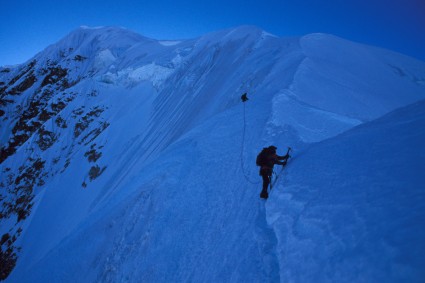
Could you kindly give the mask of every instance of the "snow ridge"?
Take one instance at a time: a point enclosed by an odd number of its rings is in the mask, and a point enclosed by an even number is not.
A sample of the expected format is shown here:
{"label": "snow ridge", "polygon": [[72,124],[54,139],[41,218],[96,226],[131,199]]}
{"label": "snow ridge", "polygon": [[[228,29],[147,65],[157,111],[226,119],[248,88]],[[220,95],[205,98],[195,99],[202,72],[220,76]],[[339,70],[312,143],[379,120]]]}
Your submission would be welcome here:
{"label": "snow ridge", "polygon": [[[0,68],[0,139],[1,205],[0,223],[2,278],[10,282],[293,282],[318,281],[419,281],[423,256],[411,254],[410,239],[423,251],[418,239],[424,230],[417,226],[418,236],[411,236],[409,228],[421,223],[422,207],[412,196],[423,197],[419,171],[422,167],[422,104],[401,108],[424,99],[425,63],[391,52],[362,45],[324,34],[292,38],[274,37],[255,27],[245,26],[206,34],[199,38],[173,42],[150,39],[118,27],[80,28],[20,66]],[[276,145],[280,155],[292,146],[294,155],[265,204],[258,199],[259,185],[245,183],[244,172],[251,179],[261,181],[253,161],[261,147]],[[383,218],[393,218],[399,208],[406,217],[396,217],[393,225]],[[401,173],[393,172],[399,160],[406,164]],[[243,106],[239,96],[246,91],[249,99]],[[388,237],[390,227],[404,231]],[[352,221],[347,223],[333,211],[346,215]],[[401,109],[381,120],[377,118],[396,109]],[[394,160],[390,157],[399,147],[403,148]],[[398,208],[391,195],[397,195],[401,202]],[[360,278],[355,268],[368,271]],[[367,232],[376,225],[384,231]],[[367,249],[375,245],[380,248],[374,253]],[[365,145],[368,140],[375,142],[370,148]],[[376,244],[380,236],[388,241]],[[377,263],[380,256],[389,260]],[[416,207],[411,213],[405,207]]]}

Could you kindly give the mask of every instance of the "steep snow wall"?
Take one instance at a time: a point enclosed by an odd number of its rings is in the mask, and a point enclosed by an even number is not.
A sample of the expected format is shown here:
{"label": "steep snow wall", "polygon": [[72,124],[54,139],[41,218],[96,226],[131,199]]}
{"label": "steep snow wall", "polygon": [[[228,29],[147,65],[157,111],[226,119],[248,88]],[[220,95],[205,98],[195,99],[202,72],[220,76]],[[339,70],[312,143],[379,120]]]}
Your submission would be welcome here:
{"label": "steep snow wall", "polygon": [[313,145],[292,160],[267,204],[267,220],[274,230],[278,239],[277,251],[282,282],[423,282],[425,275],[425,229],[423,225],[425,218],[425,150],[422,145],[425,141],[425,99],[412,105],[397,110],[375,121],[361,125],[334,138]]}

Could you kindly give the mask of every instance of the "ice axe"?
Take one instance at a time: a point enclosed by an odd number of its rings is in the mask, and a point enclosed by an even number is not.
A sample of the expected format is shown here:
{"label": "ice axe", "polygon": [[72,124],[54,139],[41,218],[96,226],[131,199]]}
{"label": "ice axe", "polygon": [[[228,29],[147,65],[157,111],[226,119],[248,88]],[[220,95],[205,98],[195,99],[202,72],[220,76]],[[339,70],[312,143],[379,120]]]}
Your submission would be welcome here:
{"label": "ice axe", "polygon": [[274,181],[272,182],[270,182],[270,190],[272,190],[272,189],[275,185],[279,177],[283,171],[288,159],[292,157],[289,154],[289,152],[293,149],[290,147],[288,147],[287,153],[285,153],[289,156],[288,157],[285,161],[283,165],[282,163],[282,168],[279,173],[280,174],[277,174],[273,172],[276,176]]}
{"label": "ice axe", "polygon": [[288,159],[292,157],[289,155],[290,150],[291,152],[292,150],[292,148],[290,147],[289,146],[287,151]]}
{"label": "ice axe", "polygon": [[285,158],[285,163],[282,165],[285,166],[286,164],[288,159],[292,157],[289,155],[289,152],[293,149],[290,147],[288,147],[286,155],[287,156],[289,157],[286,159]]}

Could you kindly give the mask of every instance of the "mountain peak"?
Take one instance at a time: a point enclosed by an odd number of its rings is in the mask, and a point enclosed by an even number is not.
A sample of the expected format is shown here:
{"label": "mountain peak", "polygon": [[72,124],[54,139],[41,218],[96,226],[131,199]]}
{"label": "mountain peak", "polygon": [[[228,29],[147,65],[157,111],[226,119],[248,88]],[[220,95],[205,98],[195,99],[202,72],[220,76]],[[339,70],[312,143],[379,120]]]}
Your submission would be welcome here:
{"label": "mountain peak", "polygon": [[115,53],[120,53],[137,44],[145,42],[152,42],[155,40],[144,37],[137,33],[121,27],[107,26],[103,27],[93,27],[81,26],[71,32],[56,43],[49,46],[45,50],[38,54],[38,59],[47,58],[55,60],[60,60],[64,55],[69,53],[73,55],[77,54],[86,57],[91,57],[100,51],[108,49]]}

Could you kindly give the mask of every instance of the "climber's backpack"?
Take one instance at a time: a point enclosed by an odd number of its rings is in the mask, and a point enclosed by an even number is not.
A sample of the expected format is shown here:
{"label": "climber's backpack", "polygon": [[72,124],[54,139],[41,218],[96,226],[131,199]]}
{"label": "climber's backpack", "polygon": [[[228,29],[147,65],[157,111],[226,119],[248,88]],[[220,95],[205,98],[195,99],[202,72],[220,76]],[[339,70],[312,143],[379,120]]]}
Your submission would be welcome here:
{"label": "climber's backpack", "polygon": [[267,164],[268,148],[263,148],[261,152],[257,155],[256,161],[256,165],[259,166],[265,166]]}

